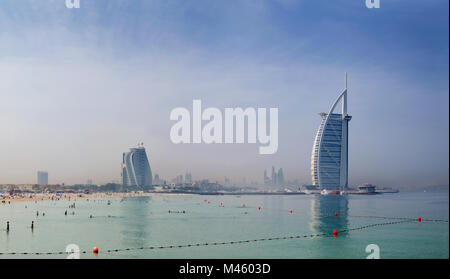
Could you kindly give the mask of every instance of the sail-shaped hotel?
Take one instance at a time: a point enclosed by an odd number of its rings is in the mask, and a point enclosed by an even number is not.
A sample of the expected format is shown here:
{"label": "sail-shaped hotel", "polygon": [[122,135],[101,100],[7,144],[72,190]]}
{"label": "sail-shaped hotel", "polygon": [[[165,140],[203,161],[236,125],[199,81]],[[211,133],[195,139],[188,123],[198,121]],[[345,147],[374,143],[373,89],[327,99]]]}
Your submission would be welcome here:
{"label": "sail-shaped hotel", "polygon": [[[333,104],[328,113],[318,113],[323,118],[316,134],[313,146],[311,160],[311,172],[313,185],[317,186],[321,189],[332,190],[345,190],[348,186],[348,122],[352,119],[347,113],[347,76],[346,79],[346,86],[344,90]],[[339,103],[341,103],[341,112],[335,112]]]}
{"label": "sail-shaped hotel", "polygon": [[152,175],[149,163],[145,149],[143,144],[139,144],[136,148],[130,148],[130,151],[123,153],[122,170],[122,183],[123,187],[137,186],[137,187],[142,189],[148,187],[152,185]]}

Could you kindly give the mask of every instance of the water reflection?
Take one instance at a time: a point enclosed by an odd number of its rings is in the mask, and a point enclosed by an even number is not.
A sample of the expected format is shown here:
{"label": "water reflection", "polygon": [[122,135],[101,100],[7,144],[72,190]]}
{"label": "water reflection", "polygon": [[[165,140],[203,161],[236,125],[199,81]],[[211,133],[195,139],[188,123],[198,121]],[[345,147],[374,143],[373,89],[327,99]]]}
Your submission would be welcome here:
{"label": "water reflection", "polygon": [[[312,231],[318,234],[332,234],[333,230],[335,229],[339,231],[346,230],[348,227],[348,199],[346,196],[332,195],[316,195],[311,201],[311,218],[310,227]],[[339,216],[334,216],[336,212]]]}
{"label": "water reflection", "polygon": [[148,228],[150,224],[150,214],[151,214],[149,209],[151,202],[152,197],[133,197],[132,202],[127,202],[126,198],[120,203],[120,207],[122,214],[125,218],[120,219],[121,224],[122,244],[128,247],[141,247],[146,245],[146,240],[150,238]]}

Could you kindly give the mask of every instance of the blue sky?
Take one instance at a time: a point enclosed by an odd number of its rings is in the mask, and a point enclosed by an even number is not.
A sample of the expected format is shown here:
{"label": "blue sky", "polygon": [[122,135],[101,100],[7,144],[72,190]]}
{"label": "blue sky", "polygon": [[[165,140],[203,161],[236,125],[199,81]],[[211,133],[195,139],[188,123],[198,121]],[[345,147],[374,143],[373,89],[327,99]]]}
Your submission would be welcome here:
{"label": "blue sky", "polygon": [[[381,0],[381,9],[366,9],[364,0],[192,1],[157,1],[81,0],[81,9],[67,9],[63,0],[0,0],[0,73],[3,77],[0,86],[0,123],[3,132],[0,138],[0,183],[34,183],[37,169],[48,169],[52,183],[84,183],[89,178],[98,183],[119,179],[121,152],[141,140],[147,146],[153,171],[169,179],[190,169],[195,178],[207,177],[222,180],[225,175],[237,181],[261,180],[264,168],[283,167],[286,177],[310,183],[309,164],[313,138],[320,121],[317,112],[327,111],[344,86],[344,72],[349,72],[349,113],[354,117],[350,123],[350,184],[370,182],[385,186],[448,184],[449,101],[448,64],[449,58],[448,1]],[[276,155],[258,156],[257,145],[173,145],[169,138],[171,109],[181,106],[191,108],[194,97],[202,99],[204,106],[229,107],[279,107],[279,148]]]}

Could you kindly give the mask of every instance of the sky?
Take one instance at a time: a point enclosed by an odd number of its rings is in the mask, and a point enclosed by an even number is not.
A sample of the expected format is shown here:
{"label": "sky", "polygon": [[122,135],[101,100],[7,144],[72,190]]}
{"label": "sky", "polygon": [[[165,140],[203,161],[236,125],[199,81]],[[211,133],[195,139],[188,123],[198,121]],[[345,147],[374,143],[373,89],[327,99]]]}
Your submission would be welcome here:
{"label": "sky", "polygon": [[[274,0],[270,1],[244,0],[228,1],[190,0],[82,0],[80,9],[66,9],[65,0],[0,0],[0,183],[36,183],[37,170],[48,170],[50,183],[85,183],[89,179],[98,184],[120,180],[122,153],[140,142],[144,142],[153,172],[168,180],[189,170],[195,179],[205,178],[222,181],[226,176],[237,182],[244,180],[262,182],[264,169],[283,168],[285,178],[311,184],[310,161],[313,140],[321,119],[317,112],[327,112],[345,85],[344,75],[348,72],[348,112],[353,117],[349,125],[349,185],[355,185],[366,182],[389,187],[449,185],[449,2],[445,0],[418,1],[408,0],[381,0],[380,9],[367,9],[364,0]],[[193,99],[201,99],[204,108],[262,107],[279,109],[279,148],[274,155],[259,155],[258,144],[172,144],[169,130],[175,122],[168,119],[172,109],[183,106],[191,111]]]}

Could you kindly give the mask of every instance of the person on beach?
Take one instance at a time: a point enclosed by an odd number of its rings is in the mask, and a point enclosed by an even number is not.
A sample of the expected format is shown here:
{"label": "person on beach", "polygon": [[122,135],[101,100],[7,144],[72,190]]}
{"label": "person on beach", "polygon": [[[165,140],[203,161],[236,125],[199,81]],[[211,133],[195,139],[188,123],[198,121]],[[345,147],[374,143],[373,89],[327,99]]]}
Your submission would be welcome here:
{"label": "person on beach", "polygon": [[65,210],[65,216],[67,216],[67,210]]}
{"label": "person on beach", "polygon": [[7,221],[6,231],[9,232],[9,221]]}
{"label": "person on beach", "polygon": [[35,229],[34,228],[34,221],[32,221],[31,226],[31,230]]}
{"label": "person on beach", "polygon": [[36,216],[39,216],[39,211],[36,211]]}

